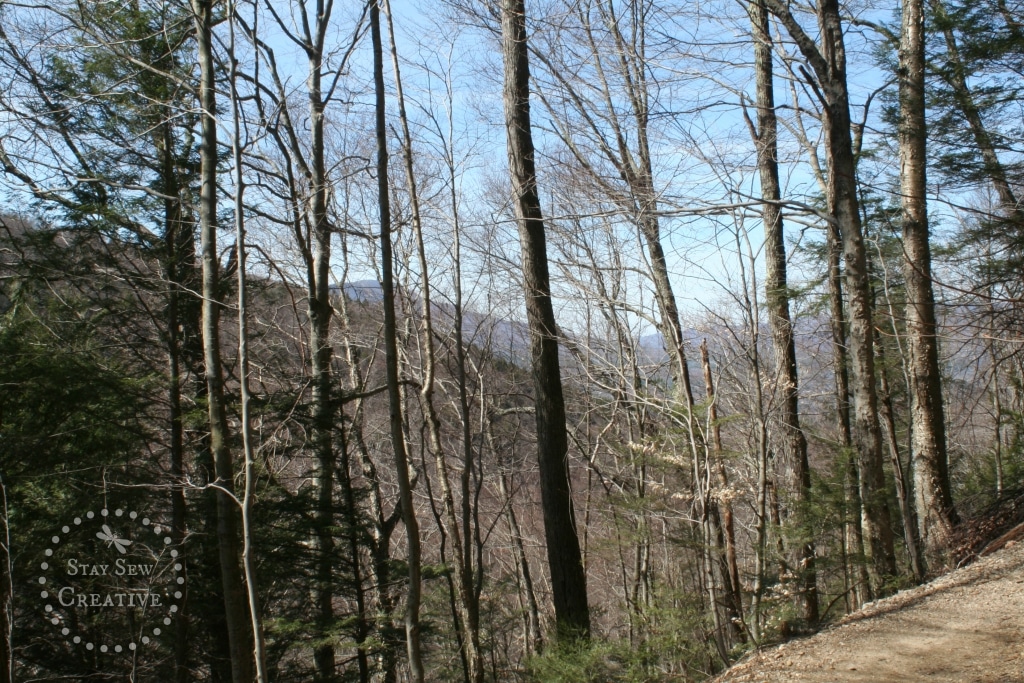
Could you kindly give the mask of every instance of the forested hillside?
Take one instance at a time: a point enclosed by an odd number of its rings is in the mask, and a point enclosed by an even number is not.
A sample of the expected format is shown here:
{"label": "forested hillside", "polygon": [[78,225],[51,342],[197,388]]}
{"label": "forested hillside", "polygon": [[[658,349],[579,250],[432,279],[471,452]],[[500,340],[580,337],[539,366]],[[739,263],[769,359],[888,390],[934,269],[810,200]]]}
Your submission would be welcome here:
{"label": "forested hillside", "polygon": [[1018,0],[863,2],[595,0],[461,0],[336,3],[332,0],[0,0],[0,681],[266,682],[700,681],[755,649],[817,630],[868,604],[969,562],[986,542],[1024,520],[1024,107],[1024,7]]}

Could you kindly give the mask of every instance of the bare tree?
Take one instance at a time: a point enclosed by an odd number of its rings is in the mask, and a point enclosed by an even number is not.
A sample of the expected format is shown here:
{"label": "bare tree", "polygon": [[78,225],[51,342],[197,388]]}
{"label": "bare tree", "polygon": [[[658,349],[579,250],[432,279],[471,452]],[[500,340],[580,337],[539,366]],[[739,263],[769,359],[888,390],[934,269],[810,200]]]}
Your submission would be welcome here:
{"label": "bare tree", "polygon": [[[872,586],[864,560],[863,509],[860,498],[860,478],[858,458],[853,443],[850,409],[850,374],[847,335],[848,323],[844,296],[842,258],[842,238],[836,221],[826,220],[824,225],[825,277],[829,314],[828,319],[831,348],[838,464],[843,473],[844,500],[842,554],[844,558],[844,576],[848,611],[872,599]],[[796,72],[800,65],[776,42],[776,49],[783,52],[783,61],[788,71],[790,96],[796,115],[789,127],[806,154],[818,186],[824,195],[828,196],[828,180],[818,155],[818,146],[812,142],[804,122],[805,108],[797,90],[802,77]],[[807,115],[811,118],[821,118],[819,112],[812,109]]]}
{"label": "bare tree", "polygon": [[233,167],[235,236],[237,291],[238,353],[242,445],[244,457],[244,491],[240,502],[242,529],[242,564],[246,586],[257,683],[267,683],[265,647],[255,571],[253,509],[256,482],[254,437],[252,426],[251,405],[249,333],[249,303],[244,193],[242,124],[240,96],[238,90],[238,62],[236,52],[235,30],[237,6],[235,0],[229,0],[227,9],[229,38],[227,49],[229,76],[229,96],[232,124],[231,146]]}
{"label": "bare tree", "polygon": [[[709,481],[705,495],[706,536],[712,539],[713,550],[717,550],[709,561],[722,567],[710,577],[721,583],[727,623],[725,627],[734,640],[744,641],[746,634],[741,630],[743,613],[742,592],[737,559],[734,516],[732,503],[728,500],[713,500],[712,489]],[[700,346],[701,360],[708,406],[707,419],[711,436],[705,466],[708,479],[717,479],[719,491],[728,491],[729,482],[724,462],[724,450],[714,381],[706,338]],[[722,659],[728,663],[728,656]]]}
{"label": "bare tree", "polygon": [[217,249],[217,166],[218,162],[215,83],[216,75],[213,48],[214,0],[192,0],[200,72],[199,101],[201,109],[201,183],[199,209],[202,265],[202,329],[210,434],[210,448],[213,455],[216,476],[217,532],[221,572],[234,683],[250,683],[253,678],[253,644],[240,559],[236,499],[234,493],[234,468],[230,447],[224,394],[219,323],[222,304],[220,300],[220,256]]}
{"label": "bare tree", "polygon": [[559,365],[557,332],[551,300],[544,221],[538,192],[529,104],[529,63],[524,0],[503,0],[501,6],[501,26],[504,79],[503,99],[514,212],[519,227],[528,321],[530,334],[541,492],[546,541],[557,627],[562,637],[589,637],[590,619],[585,576],[570,487],[565,409]]}
{"label": "bare tree", "polygon": [[388,167],[386,112],[380,8],[377,0],[369,0],[374,72],[375,114],[378,196],[380,231],[381,282],[384,312],[384,340],[390,413],[391,438],[398,484],[402,517],[406,528],[409,577],[405,621],[408,661],[412,680],[421,683],[424,679],[420,625],[421,579],[421,555],[419,529],[413,500],[402,415],[402,398],[399,377],[399,364],[395,304]]}
{"label": "bare tree", "polygon": [[[611,0],[591,0],[573,5],[567,13],[574,19],[585,63],[592,63],[593,72],[577,80],[572,75],[583,68],[573,46],[561,44],[571,33],[559,33],[549,44],[532,48],[533,55],[545,66],[553,85],[538,92],[552,119],[556,131],[584,176],[608,197],[611,203],[637,226],[647,248],[649,269],[661,318],[657,323],[669,356],[676,389],[692,412],[693,398],[681,323],[663,242],[660,212],[660,193],[655,180],[651,143],[652,94],[661,84],[649,82],[650,63],[646,51],[654,30],[647,23],[657,10],[650,0],[636,0],[619,9]],[[622,182],[612,179],[603,166],[608,163]]]}
{"label": "bare tree", "polygon": [[[457,315],[455,342],[459,359],[460,411],[464,456],[460,481],[461,510],[457,514],[446,454],[441,441],[441,423],[435,401],[436,365],[434,314],[422,215],[413,158],[412,142],[389,1],[383,0],[388,22],[390,52],[394,73],[403,148],[403,160],[420,272],[421,308],[420,338],[422,347],[423,369],[420,392],[429,449],[435,460],[441,489],[445,531],[451,536],[454,558],[455,602],[467,670],[467,678],[472,683],[483,683],[485,673],[480,641],[480,607],[474,580],[474,557],[472,542],[470,476],[473,470],[472,447],[466,390],[465,361],[461,333],[461,318]],[[457,313],[461,314],[461,285],[458,280],[459,257],[456,232],[456,281]]]}
{"label": "bare tree", "polygon": [[873,331],[866,254],[861,223],[846,67],[846,54],[838,0],[822,0],[815,5],[822,39],[820,48],[806,32],[792,13],[790,7],[777,0],[766,0],[766,7],[777,16],[813,71],[815,77],[804,71],[821,102],[826,140],[827,182],[827,197],[832,218],[840,234],[845,265],[845,275],[849,305],[849,354],[853,380],[852,387],[854,416],[852,434],[859,458],[863,528],[871,561],[871,577],[875,588],[881,589],[895,573],[895,559],[884,475],[873,350]]}
{"label": "bare tree", "polygon": [[[286,205],[281,215],[264,212],[264,217],[291,231],[304,271],[309,317],[310,375],[311,450],[316,463],[314,477],[317,498],[314,531],[316,554],[313,596],[317,645],[314,652],[317,680],[332,681],[336,679],[336,657],[330,634],[334,627],[337,586],[335,563],[335,492],[339,476],[335,448],[336,391],[332,368],[334,349],[331,337],[334,308],[332,304],[332,239],[341,231],[331,215],[331,185],[326,112],[335,97],[341,75],[349,68],[349,61],[364,26],[365,9],[352,30],[352,35],[335,49],[328,44],[334,24],[334,2],[321,0],[312,7],[306,3],[292,3],[292,15],[281,12],[276,2],[264,3],[278,31],[300,50],[306,61],[309,131],[296,121],[286,86],[287,73],[282,73],[273,45],[256,32],[256,22],[243,26],[259,55],[262,69],[255,72],[252,79],[264,74],[264,82],[254,83],[259,114],[274,121],[268,129],[282,156],[284,168],[267,170],[284,181]],[[361,670],[366,668],[365,658],[360,659]]]}
{"label": "bare tree", "polygon": [[800,425],[797,363],[786,272],[787,259],[780,201],[781,197],[778,163],[778,125],[775,111],[773,53],[768,13],[762,0],[754,0],[748,6],[753,31],[755,59],[754,63],[757,101],[757,125],[749,123],[756,145],[762,197],[766,200],[761,211],[765,237],[766,269],[765,289],[775,362],[775,377],[780,386],[780,416],[783,452],[782,465],[783,479],[790,498],[789,571],[795,574],[798,589],[797,608],[801,618],[812,625],[819,621],[813,533],[808,523],[811,481],[806,439]]}

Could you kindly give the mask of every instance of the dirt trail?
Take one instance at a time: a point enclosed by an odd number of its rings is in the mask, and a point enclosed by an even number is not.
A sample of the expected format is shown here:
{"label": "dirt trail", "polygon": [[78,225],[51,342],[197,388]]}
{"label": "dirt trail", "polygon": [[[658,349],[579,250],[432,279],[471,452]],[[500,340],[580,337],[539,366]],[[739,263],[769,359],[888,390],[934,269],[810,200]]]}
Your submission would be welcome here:
{"label": "dirt trail", "polygon": [[752,655],[714,679],[714,683],[746,683],[803,681],[819,683],[848,682],[860,683],[932,681],[966,683],[1024,683],[1024,543],[1016,542],[997,552],[923,586],[871,604],[821,633]]}

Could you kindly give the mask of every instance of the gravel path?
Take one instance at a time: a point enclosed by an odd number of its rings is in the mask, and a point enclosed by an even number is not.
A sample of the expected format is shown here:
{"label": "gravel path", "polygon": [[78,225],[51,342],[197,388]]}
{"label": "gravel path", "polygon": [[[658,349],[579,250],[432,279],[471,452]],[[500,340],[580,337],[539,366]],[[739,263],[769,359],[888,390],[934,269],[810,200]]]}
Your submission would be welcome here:
{"label": "gravel path", "polygon": [[754,654],[712,680],[716,683],[746,683],[803,681],[823,683],[842,682],[875,683],[888,682],[1024,683],[1024,542],[1010,542],[1004,549],[925,585],[870,604],[821,633]]}

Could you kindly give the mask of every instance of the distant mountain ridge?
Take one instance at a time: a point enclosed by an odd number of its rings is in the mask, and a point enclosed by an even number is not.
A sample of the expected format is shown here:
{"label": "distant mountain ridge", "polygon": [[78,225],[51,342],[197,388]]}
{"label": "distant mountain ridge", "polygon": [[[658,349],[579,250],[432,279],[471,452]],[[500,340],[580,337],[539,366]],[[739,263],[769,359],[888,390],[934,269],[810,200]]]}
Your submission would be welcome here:
{"label": "distant mountain ridge", "polygon": [[[467,343],[483,347],[490,347],[495,354],[519,365],[528,362],[530,353],[529,330],[525,323],[496,317],[492,314],[465,308],[463,312],[462,333]],[[367,280],[348,281],[342,285],[331,285],[330,290],[335,295],[343,291],[348,300],[365,304],[379,303],[384,299],[381,285],[377,280]],[[659,364],[669,360],[662,335],[656,332],[641,336],[638,341],[639,349],[647,363]],[[454,305],[434,301],[432,306],[439,323],[450,326],[454,324]],[[685,333],[688,343],[699,343],[700,333],[689,329]]]}
{"label": "distant mountain ridge", "polygon": [[342,291],[349,300],[356,301],[363,303],[371,303],[383,301],[383,291],[380,283],[375,280],[358,280],[360,281],[347,282],[342,286],[333,283],[329,287],[330,292],[336,295]]}

